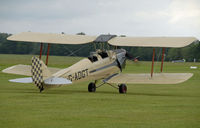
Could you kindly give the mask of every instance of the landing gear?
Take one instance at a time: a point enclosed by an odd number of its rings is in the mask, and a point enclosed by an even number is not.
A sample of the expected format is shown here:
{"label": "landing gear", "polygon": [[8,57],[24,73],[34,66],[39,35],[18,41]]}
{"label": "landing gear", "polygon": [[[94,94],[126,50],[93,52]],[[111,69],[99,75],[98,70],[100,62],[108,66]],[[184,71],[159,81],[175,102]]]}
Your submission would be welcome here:
{"label": "landing gear", "polygon": [[96,90],[96,88],[98,88],[105,84],[107,84],[114,88],[118,89],[119,91],[119,93],[126,93],[127,92],[127,88],[126,84],[120,84],[117,86],[113,85],[109,83],[106,83],[104,82],[99,85],[96,86],[97,81],[89,83],[88,88],[88,92],[95,92]]}
{"label": "landing gear", "polygon": [[127,86],[124,84],[120,84],[119,87],[119,93],[126,93],[127,89]]}
{"label": "landing gear", "polygon": [[91,92],[95,92],[96,90],[96,84],[92,82],[90,83],[89,83],[88,87],[88,91]]}

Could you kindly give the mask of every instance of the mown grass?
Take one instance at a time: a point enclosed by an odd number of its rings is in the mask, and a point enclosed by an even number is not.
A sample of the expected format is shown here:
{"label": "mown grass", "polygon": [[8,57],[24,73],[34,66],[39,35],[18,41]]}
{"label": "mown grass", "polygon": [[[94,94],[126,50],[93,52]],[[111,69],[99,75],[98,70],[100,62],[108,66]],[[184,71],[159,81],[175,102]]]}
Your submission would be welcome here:
{"label": "mown grass", "polygon": [[[154,85],[140,84],[142,85],[132,84],[128,85],[128,90],[127,94],[119,94],[117,90],[106,85],[98,88],[96,93],[87,93],[87,86],[88,82],[84,82],[79,84],[50,89],[40,94],[38,90],[33,84],[20,84],[7,82],[10,79],[24,77],[15,75],[0,73],[0,128],[33,128],[37,127],[46,128],[78,127],[93,128],[100,128],[105,127],[112,128],[136,127],[153,128],[157,127],[164,128],[195,128],[200,127],[200,63],[172,63],[168,62],[165,63],[164,72],[191,72],[195,74],[191,79],[183,83],[175,85]],[[12,65],[23,63],[24,64],[30,64],[31,55],[0,55],[0,70],[1,70]],[[63,68],[71,65],[82,58],[70,57],[61,57],[51,56],[49,60],[49,66]],[[150,62],[142,62],[136,63],[128,62],[127,67],[123,72],[131,73],[150,72],[151,64]],[[155,72],[159,72],[160,68],[160,64],[159,62],[155,64]],[[198,69],[192,70],[188,67],[197,65]]]}

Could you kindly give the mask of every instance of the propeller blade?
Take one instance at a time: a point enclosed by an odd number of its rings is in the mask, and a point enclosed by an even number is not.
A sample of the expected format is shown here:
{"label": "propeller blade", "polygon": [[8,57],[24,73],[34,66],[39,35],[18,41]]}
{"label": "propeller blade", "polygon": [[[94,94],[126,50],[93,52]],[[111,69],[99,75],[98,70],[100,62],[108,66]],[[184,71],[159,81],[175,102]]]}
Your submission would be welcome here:
{"label": "propeller blade", "polygon": [[129,60],[135,61],[138,60],[138,59],[140,56],[135,57],[131,54],[128,52],[126,52],[126,58]]}

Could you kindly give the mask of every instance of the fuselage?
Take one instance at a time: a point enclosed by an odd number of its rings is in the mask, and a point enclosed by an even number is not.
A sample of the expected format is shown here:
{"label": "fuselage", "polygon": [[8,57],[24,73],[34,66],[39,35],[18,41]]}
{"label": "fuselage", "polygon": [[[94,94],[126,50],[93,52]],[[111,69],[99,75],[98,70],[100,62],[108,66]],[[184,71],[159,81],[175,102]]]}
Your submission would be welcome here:
{"label": "fuselage", "polygon": [[114,74],[119,73],[122,69],[122,64],[123,66],[126,60],[125,61],[125,57],[126,51],[123,49],[119,49],[112,51],[114,50],[103,51],[97,50],[97,51],[92,53],[88,58],[85,58],[81,60],[73,65],[54,74],[53,75],[53,76],[58,77],[67,78],[67,79],[72,81],[72,83],[80,82],[84,81],[93,80],[98,80],[105,79]]}

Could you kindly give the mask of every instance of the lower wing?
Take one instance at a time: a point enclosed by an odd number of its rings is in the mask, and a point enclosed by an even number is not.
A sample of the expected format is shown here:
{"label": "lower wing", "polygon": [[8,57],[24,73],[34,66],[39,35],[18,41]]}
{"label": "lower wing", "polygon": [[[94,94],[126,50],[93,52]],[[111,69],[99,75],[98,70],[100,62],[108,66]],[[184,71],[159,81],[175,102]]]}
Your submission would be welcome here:
{"label": "lower wing", "polygon": [[191,73],[154,73],[152,79],[150,74],[120,74],[113,77],[107,81],[105,82],[110,83],[114,83],[121,84],[119,83],[136,84],[176,84],[181,83],[186,81],[194,75]]}

